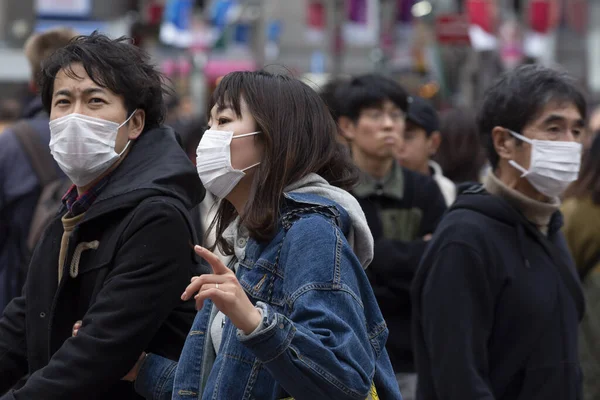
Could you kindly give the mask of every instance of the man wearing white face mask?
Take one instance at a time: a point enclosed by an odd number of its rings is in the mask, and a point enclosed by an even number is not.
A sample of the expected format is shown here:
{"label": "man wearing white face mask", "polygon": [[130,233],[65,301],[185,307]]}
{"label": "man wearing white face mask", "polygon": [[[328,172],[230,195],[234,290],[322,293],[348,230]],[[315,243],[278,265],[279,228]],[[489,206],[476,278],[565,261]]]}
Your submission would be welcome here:
{"label": "man wearing white face mask", "polygon": [[561,228],[560,197],[569,184],[577,179],[581,155],[580,136],[584,130],[586,103],[582,94],[567,75],[544,67],[531,65],[520,67],[503,75],[487,93],[479,117],[480,132],[484,137],[492,169],[483,184],[465,188],[440,224],[422,261],[412,289],[420,400],[447,399],[581,399],[581,375],[578,356],[577,329],[585,307],[582,291]]}
{"label": "man wearing white face mask", "polygon": [[[70,44],[54,53],[45,64],[41,80],[42,101],[50,116],[50,151],[55,160],[74,185],[64,196],[63,205],[42,236],[33,255],[23,295],[9,303],[0,324],[0,399],[41,399],[108,398],[115,400],[139,398],[130,383],[121,380],[144,350],[177,360],[196,313],[193,302],[181,302],[180,296],[192,277],[200,272],[192,247],[197,241],[189,211],[201,201],[204,191],[193,164],[179,146],[171,129],[161,126],[164,116],[163,89],[160,73],[154,69],[145,53],[123,39],[112,40],[96,33],[74,39]],[[28,372],[30,377],[20,389],[10,388]],[[81,320],[77,336],[71,337],[73,324]]]}

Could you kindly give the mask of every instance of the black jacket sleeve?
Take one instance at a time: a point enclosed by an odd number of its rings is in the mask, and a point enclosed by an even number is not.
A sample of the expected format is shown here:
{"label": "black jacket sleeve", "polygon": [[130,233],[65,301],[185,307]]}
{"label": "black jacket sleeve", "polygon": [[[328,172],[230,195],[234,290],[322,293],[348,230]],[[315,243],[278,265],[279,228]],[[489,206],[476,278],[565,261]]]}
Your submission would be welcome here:
{"label": "black jacket sleeve", "polygon": [[0,322],[0,394],[6,392],[17,383],[19,379],[26,375],[28,369],[26,341],[26,322],[25,318],[26,310],[26,299],[24,295],[15,299],[6,307],[3,317]]}
{"label": "black jacket sleeve", "polygon": [[476,250],[467,244],[451,242],[445,244],[434,254],[428,255],[421,267],[427,274],[421,289],[416,291],[414,303],[418,305],[417,314],[421,316],[417,331],[421,330],[425,348],[423,356],[429,360],[431,375],[437,397],[449,400],[470,399],[493,400],[488,378],[489,374],[487,344],[493,324],[494,306],[493,294],[486,264]]}
{"label": "black jacket sleeve", "polygon": [[191,236],[183,216],[174,206],[158,200],[143,204],[137,209],[130,225],[122,234],[122,245],[118,248],[113,267],[97,297],[83,319],[83,325],[76,337],[69,338],[53,356],[46,367],[33,373],[23,388],[6,394],[1,400],[45,398],[49,400],[87,398],[118,382],[129,371],[172,310],[180,303],[180,296],[189,281],[192,250],[190,246]]}

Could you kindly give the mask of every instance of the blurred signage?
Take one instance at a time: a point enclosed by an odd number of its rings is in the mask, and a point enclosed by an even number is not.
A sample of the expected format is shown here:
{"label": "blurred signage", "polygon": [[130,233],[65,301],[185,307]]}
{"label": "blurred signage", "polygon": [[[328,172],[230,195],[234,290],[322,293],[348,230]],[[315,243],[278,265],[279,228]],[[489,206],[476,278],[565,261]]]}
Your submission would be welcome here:
{"label": "blurred signage", "polygon": [[378,0],[349,0],[346,4],[346,12],[347,20],[342,29],[342,33],[344,42],[350,44],[357,46],[378,46],[380,39],[380,4]]}
{"label": "blurred signage", "polygon": [[446,45],[470,45],[469,26],[469,19],[467,15],[463,14],[445,14],[437,16],[435,24],[435,32],[438,43]]}
{"label": "blurred signage", "polygon": [[[587,29],[588,21],[588,4],[586,0],[570,0],[567,8],[567,20],[570,27],[574,30],[579,33],[585,33]],[[565,2],[568,0],[564,0]]]}
{"label": "blurred signage", "polygon": [[92,0],[35,0],[35,9],[39,17],[67,17],[86,18],[92,15]]}
{"label": "blurred signage", "polygon": [[325,5],[321,1],[309,0],[307,4],[306,19],[306,37],[308,41],[314,44],[317,44],[325,40],[326,18],[326,12]]}
{"label": "blurred signage", "polygon": [[204,71],[205,76],[208,82],[215,82],[219,80],[219,78],[231,72],[238,71],[253,71],[257,69],[257,66],[253,59],[239,59],[235,60],[221,59],[210,59],[205,66]]}
{"label": "blurred signage", "polygon": [[471,24],[479,26],[482,30],[488,33],[495,33],[497,25],[498,10],[497,1],[495,0],[466,0],[466,10]]}
{"label": "blurred signage", "polygon": [[529,0],[528,16],[530,28],[535,32],[542,34],[547,34],[554,29],[555,29],[559,22],[560,18],[560,6],[558,0]]}
{"label": "blurred signage", "polygon": [[166,44],[184,48],[189,47],[192,42],[191,21],[193,6],[192,0],[168,0],[165,6],[163,14],[163,19],[160,30],[159,36],[161,41]]}
{"label": "blurred signage", "polygon": [[79,34],[84,35],[89,35],[96,30],[106,34],[107,32],[108,24],[100,21],[83,21],[63,20],[59,19],[55,20],[49,19],[38,20],[34,29],[35,32],[41,32],[58,27],[68,27],[74,30]]}
{"label": "blurred signage", "polygon": [[397,0],[397,9],[398,11],[396,16],[397,18],[397,22],[404,23],[410,23],[413,18],[412,12],[412,8],[416,0]]}

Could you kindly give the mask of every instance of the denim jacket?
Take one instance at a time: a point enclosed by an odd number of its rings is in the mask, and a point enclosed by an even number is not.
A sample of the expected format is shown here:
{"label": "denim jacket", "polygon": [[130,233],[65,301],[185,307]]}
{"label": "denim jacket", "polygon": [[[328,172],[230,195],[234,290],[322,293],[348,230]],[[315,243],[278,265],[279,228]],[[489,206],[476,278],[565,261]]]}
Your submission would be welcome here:
{"label": "denim jacket", "polygon": [[152,354],[147,356],[138,375],[135,389],[147,399],[282,399],[288,397],[299,399],[367,399],[372,382],[382,399],[402,399],[385,347],[388,331],[363,268],[346,240],[351,222],[346,210],[326,198],[312,194],[287,193],[277,235],[267,244],[250,239],[237,269],[237,278],[251,300],[263,313],[263,328],[246,337],[228,319],[224,328],[220,350],[216,356],[208,331],[217,308],[208,299],[197,315],[185,344],[179,363]]}

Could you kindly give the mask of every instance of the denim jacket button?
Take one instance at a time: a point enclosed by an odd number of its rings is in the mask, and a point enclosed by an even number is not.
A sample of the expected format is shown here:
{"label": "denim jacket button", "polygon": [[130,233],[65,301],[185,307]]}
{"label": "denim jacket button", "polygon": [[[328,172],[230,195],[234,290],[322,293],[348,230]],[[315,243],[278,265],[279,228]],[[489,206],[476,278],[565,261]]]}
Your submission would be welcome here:
{"label": "denim jacket button", "polygon": [[237,242],[237,243],[239,247],[243,247],[245,246],[247,242],[246,239],[242,238],[239,238]]}
{"label": "denim jacket button", "polygon": [[41,312],[39,316],[41,317],[39,318],[45,318],[46,315],[45,312]]}
{"label": "denim jacket button", "polygon": [[280,329],[284,329],[284,324],[282,323],[280,323],[279,326]]}

